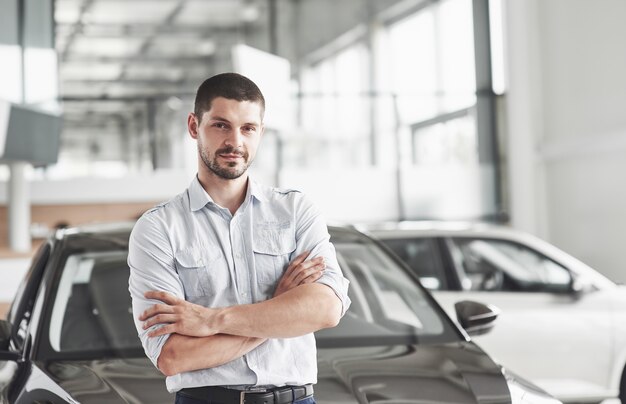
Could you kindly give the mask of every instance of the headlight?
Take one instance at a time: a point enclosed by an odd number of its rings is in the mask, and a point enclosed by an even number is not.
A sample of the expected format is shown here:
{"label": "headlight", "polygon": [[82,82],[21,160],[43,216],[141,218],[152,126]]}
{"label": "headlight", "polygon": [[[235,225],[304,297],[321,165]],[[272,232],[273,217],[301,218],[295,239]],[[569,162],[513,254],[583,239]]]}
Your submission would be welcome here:
{"label": "headlight", "polygon": [[515,404],[561,404],[563,403],[529,381],[503,368],[502,367],[502,372],[505,377],[511,395],[512,403]]}

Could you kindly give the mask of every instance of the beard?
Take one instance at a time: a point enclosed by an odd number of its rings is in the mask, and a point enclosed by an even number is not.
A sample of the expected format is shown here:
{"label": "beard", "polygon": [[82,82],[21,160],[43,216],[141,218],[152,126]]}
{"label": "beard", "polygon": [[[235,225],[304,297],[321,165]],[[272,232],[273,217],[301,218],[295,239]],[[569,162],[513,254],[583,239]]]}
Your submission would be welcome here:
{"label": "beard", "polygon": [[[203,164],[212,172],[217,176],[223,179],[232,180],[241,177],[247,170],[252,162],[249,158],[249,153],[244,149],[240,151],[231,146],[216,150],[216,152],[211,156],[202,146],[198,141],[198,150]],[[225,166],[221,165],[218,160],[220,154],[239,154],[243,159],[243,165],[238,166],[238,162],[234,161],[227,162]]]}

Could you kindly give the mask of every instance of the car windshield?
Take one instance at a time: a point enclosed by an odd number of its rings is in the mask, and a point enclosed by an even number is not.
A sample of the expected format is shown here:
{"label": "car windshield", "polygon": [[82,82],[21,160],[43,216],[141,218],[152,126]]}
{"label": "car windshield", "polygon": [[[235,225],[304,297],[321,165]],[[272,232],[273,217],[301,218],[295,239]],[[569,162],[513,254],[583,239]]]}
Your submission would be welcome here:
{"label": "car windshield", "polygon": [[[420,343],[452,341],[459,339],[459,334],[418,285],[383,249],[367,238],[348,232],[334,235],[332,240],[335,246],[339,263],[350,283],[349,296],[352,301],[351,307],[337,327],[317,332],[318,345],[322,347],[376,345],[395,343]],[[91,252],[78,252],[70,254],[64,262],[51,315],[49,331],[50,346],[58,353],[82,353],[89,357],[89,352],[126,352],[141,349],[132,317],[131,303],[128,288],[129,269],[127,265],[127,250],[119,247],[115,250]]]}

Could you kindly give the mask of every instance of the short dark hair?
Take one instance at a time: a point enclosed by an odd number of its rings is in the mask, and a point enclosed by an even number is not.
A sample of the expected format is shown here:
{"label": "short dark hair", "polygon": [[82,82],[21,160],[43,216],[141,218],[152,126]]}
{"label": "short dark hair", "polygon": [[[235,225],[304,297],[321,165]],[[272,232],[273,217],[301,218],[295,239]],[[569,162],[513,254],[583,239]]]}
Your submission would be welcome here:
{"label": "short dark hair", "polygon": [[212,102],[215,98],[220,97],[233,100],[257,102],[261,104],[261,117],[263,117],[265,108],[265,100],[263,95],[257,85],[252,81],[243,75],[236,73],[222,73],[213,76],[205,80],[199,87],[196,94],[194,109],[194,113],[200,123],[203,113],[209,110]]}

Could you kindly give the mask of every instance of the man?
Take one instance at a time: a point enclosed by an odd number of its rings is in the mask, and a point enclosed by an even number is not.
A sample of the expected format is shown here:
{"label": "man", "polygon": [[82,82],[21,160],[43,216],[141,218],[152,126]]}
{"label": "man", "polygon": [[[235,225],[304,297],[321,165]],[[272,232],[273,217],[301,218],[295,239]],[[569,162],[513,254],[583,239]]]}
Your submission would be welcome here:
{"label": "man", "polygon": [[263,133],[264,98],[257,86],[243,75],[225,73],[208,78],[198,89],[193,113],[188,115],[188,131],[198,146],[198,174],[186,191],[143,215],[136,224],[130,239],[128,263],[131,269],[129,284],[136,326],[146,354],[166,377],[169,392],[177,392],[176,403],[233,403],[260,404],[313,403],[312,387],[317,377],[314,331],[336,325],[351,303],[347,295],[348,282],[341,274],[326,226],[320,214],[300,192],[264,187],[249,178],[247,170],[254,158]]}

